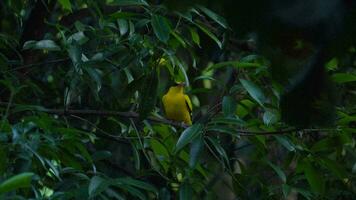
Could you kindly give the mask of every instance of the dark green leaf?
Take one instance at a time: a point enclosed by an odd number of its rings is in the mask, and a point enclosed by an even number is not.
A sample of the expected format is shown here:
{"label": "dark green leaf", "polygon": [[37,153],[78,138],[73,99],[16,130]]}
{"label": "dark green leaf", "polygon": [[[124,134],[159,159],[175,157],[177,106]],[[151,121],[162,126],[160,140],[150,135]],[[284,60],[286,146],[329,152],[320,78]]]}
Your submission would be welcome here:
{"label": "dark green leaf", "polygon": [[123,19],[118,19],[119,30],[121,35],[122,35],[126,34],[129,28],[127,20]]}
{"label": "dark green leaf", "polygon": [[247,80],[241,79],[240,80],[240,81],[243,86],[254,100],[260,104],[262,107],[266,101],[266,98],[264,94],[260,88],[252,82]]}
{"label": "dark green leaf", "polygon": [[224,28],[227,28],[227,23],[225,19],[212,11],[209,9],[205,7],[201,6],[199,6],[199,9],[205,13],[203,14],[205,14],[220,25]]}
{"label": "dark green leaf", "polygon": [[347,172],[344,167],[335,161],[332,160],[327,158],[323,158],[321,159],[320,160],[320,164],[321,164],[327,168],[336,176],[341,180],[348,177]]}
{"label": "dark green leaf", "polygon": [[212,137],[208,137],[208,139],[213,146],[216,151],[223,159],[223,161],[224,159],[227,164],[229,160],[227,154],[225,150],[218,141],[217,141],[213,138]]}
{"label": "dark green leaf", "polygon": [[29,49],[36,49],[52,51],[59,51],[61,50],[59,46],[53,41],[51,40],[46,40],[36,41],[30,40],[32,41],[27,41],[23,46],[23,48],[24,50]]}
{"label": "dark green leaf", "polygon": [[238,61],[224,61],[226,62],[222,62],[214,64],[208,67],[207,71],[215,69],[217,69],[225,67],[244,68],[257,68],[262,67],[261,64],[255,63],[244,62]]}
{"label": "dark green leaf", "polygon": [[153,186],[152,185],[142,181],[126,177],[124,178],[118,178],[114,180],[113,180],[116,184],[118,183],[126,185],[129,185],[138,188],[153,192],[154,193],[157,195],[158,195],[158,190]]}
{"label": "dark green leaf", "polygon": [[220,48],[222,48],[222,44],[220,40],[207,28],[206,28],[204,24],[200,23],[196,23],[196,26],[201,30],[213,40],[215,41]]}
{"label": "dark green leaf", "polygon": [[198,162],[202,151],[204,146],[204,139],[201,137],[197,137],[196,139],[192,141],[190,152],[189,167],[194,169]]}
{"label": "dark green leaf", "polygon": [[267,109],[265,113],[263,115],[263,121],[267,126],[268,124],[268,126],[273,124],[277,122],[278,122],[279,118],[279,114],[277,110]]}
{"label": "dark green leaf", "polygon": [[187,144],[191,142],[197,137],[202,134],[203,126],[202,124],[196,123],[198,124],[194,124],[183,131],[183,132],[179,138],[177,144],[176,144],[174,152],[177,152],[187,145]]}
{"label": "dark green leaf", "polygon": [[156,104],[158,88],[158,79],[157,74],[155,70],[152,70],[150,74],[144,79],[145,84],[142,85],[140,97],[139,110],[140,118],[143,119],[147,117],[151,112]]}
{"label": "dark green leaf", "polygon": [[90,197],[94,197],[98,195],[98,194],[102,192],[109,186],[108,182],[104,179],[98,176],[95,176],[91,178],[88,189],[88,193]]}
{"label": "dark green leaf", "polygon": [[269,161],[267,159],[266,161],[271,168],[273,169],[283,182],[284,183],[286,183],[287,179],[285,174],[279,166],[275,165]]}
{"label": "dark green leaf", "polygon": [[323,178],[319,171],[308,161],[306,161],[302,163],[305,176],[307,180],[311,187],[312,191],[313,191],[316,193],[323,194],[325,190],[325,183]]}
{"label": "dark green leaf", "polygon": [[98,161],[110,158],[112,155],[113,154],[109,151],[102,150],[104,151],[96,151],[93,155],[92,157],[93,161]]}
{"label": "dark green leaf", "polygon": [[189,200],[193,199],[192,196],[192,186],[188,183],[184,183],[180,186],[179,191],[179,200]]}
{"label": "dark green leaf", "polygon": [[161,41],[165,43],[169,40],[170,32],[171,32],[171,28],[166,18],[162,16],[158,15],[152,15],[151,22],[151,24],[153,28],[155,34],[157,38]]}
{"label": "dark green leaf", "polygon": [[275,139],[282,145],[287,149],[290,151],[295,151],[295,148],[293,144],[289,141],[287,137],[283,136],[274,136]]}
{"label": "dark green leaf", "polygon": [[148,6],[148,3],[144,0],[115,0],[111,3],[119,6]]}
{"label": "dark green leaf", "polygon": [[230,117],[235,116],[237,104],[235,99],[229,96],[224,96],[222,102],[222,110],[225,116],[226,117]]}
{"label": "dark green leaf", "polygon": [[30,172],[26,172],[24,173],[23,173],[13,176],[10,178],[4,181],[0,184],[0,194],[3,193],[7,192],[20,188],[26,188],[31,186],[32,175],[33,177],[34,173]]}
{"label": "dark green leaf", "polygon": [[76,42],[80,45],[83,45],[85,43],[90,39],[86,37],[82,31],[75,33],[69,37],[67,43],[71,44],[75,41]]}

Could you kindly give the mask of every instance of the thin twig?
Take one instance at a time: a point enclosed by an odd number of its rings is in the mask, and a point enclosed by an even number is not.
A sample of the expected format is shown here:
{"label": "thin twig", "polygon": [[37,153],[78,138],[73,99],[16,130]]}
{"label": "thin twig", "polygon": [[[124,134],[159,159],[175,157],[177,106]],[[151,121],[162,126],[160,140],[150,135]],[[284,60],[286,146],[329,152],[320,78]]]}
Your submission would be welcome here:
{"label": "thin twig", "polygon": [[62,62],[69,60],[69,58],[60,58],[62,59],[58,59],[47,61],[41,62],[28,64],[19,66],[8,70],[3,71],[3,73],[16,71],[19,70],[33,67],[37,66],[42,65],[52,64]]}
{"label": "thin twig", "polygon": [[[69,110],[61,109],[56,109],[46,108],[41,106],[35,105],[14,104],[7,102],[0,102],[0,107],[9,107],[9,111],[16,106],[29,107],[29,109],[27,110],[43,112],[50,114],[53,114],[66,116],[75,115],[84,115],[107,116],[118,116],[123,118],[127,118],[131,119],[140,117],[138,113],[130,111],[126,112],[119,111],[99,110],[89,110],[67,109]],[[291,128],[287,129],[273,131],[253,131],[241,129],[236,129],[236,136],[253,136],[260,135],[264,136],[277,135],[282,135],[291,133],[296,132],[318,132],[323,131],[327,132],[334,131],[340,131],[340,128],[336,129],[308,129]],[[156,116],[151,116],[146,119],[149,121],[157,123],[161,123],[181,128],[185,128],[190,127],[183,123],[172,121],[164,118],[154,117]]]}

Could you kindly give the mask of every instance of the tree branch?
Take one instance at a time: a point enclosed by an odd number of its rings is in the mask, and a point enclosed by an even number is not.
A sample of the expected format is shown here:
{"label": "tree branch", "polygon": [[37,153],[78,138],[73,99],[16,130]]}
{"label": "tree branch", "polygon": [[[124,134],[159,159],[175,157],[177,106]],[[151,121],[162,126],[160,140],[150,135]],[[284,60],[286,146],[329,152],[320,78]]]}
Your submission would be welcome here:
{"label": "tree branch", "polygon": [[[0,102],[0,107],[4,107],[6,108],[10,105],[10,110],[16,106],[19,107],[27,107],[29,111],[33,111],[44,112],[49,114],[53,114],[66,116],[81,115],[107,116],[118,116],[123,118],[127,118],[131,119],[140,117],[138,113],[130,111],[126,112],[119,111],[103,110],[95,110],[87,109],[89,110],[71,109],[67,110],[63,109],[56,109],[41,107],[43,106],[34,105],[14,104],[9,104],[9,102]],[[281,135],[287,134],[295,132],[318,132],[323,131],[327,132],[334,131],[338,131],[341,129],[307,129],[290,128],[274,131],[252,131],[240,129],[236,129],[236,135],[241,136],[255,136],[260,135],[262,136]],[[189,126],[183,123],[173,121],[163,118],[153,116],[149,116],[146,120],[157,123],[161,123],[181,128],[188,128]]]}
{"label": "tree branch", "polygon": [[[139,118],[139,114],[135,112],[130,111],[126,112],[117,111],[105,110],[85,110],[71,109],[67,110],[63,109],[58,109],[46,108],[41,106],[35,105],[13,104],[11,104],[11,108],[16,107],[14,106],[24,107],[28,107],[30,111],[35,111],[44,112],[50,114],[63,115],[67,116],[76,115],[86,115],[107,116],[117,116],[125,118]],[[162,123],[182,128],[186,128],[189,126],[185,124],[173,121],[162,118],[151,116],[146,119],[153,122]],[[9,105],[9,103],[7,102],[0,102],[0,107],[5,107]]]}

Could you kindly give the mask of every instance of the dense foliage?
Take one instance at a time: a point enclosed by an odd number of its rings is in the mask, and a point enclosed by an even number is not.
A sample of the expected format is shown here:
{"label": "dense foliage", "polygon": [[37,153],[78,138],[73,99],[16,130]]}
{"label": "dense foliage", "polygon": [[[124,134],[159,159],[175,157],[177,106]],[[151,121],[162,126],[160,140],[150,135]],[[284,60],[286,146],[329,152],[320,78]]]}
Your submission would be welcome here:
{"label": "dense foliage", "polygon": [[[356,191],[355,181],[356,165],[355,139],[356,127],[356,57],[354,28],[349,26],[356,10],[346,11],[335,2],[323,7],[318,0],[306,12],[306,16],[315,9],[321,12],[308,24],[302,18],[287,18],[294,10],[287,10],[294,5],[283,3],[280,7],[291,12],[281,14],[265,8],[268,1],[234,4],[230,1],[198,1],[199,5],[188,1],[180,1],[110,0],[103,1],[87,0],[72,1],[68,0],[2,0],[0,4],[0,98],[1,121],[0,126],[0,199],[305,199],[352,199]],[[185,124],[166,120],[160,99],[176,81],[187,83],[186,92],[193,101],[193,125],[188,128]],[[279,1],[275,0],[272,5],[278,10]],[[271,13],[278,13],[274,19]]]}

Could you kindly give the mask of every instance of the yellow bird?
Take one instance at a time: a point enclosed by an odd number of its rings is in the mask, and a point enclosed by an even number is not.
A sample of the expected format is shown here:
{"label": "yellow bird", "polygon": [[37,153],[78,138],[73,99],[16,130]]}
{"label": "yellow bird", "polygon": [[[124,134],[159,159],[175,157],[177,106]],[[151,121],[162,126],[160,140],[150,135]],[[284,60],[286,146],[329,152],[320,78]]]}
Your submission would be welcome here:
{"label": "yellow bird", "polygon": [[183,122],[188,125],[192,125],[191,112],[192,114],[192,104],[190,98],[185,94],[184,93],[184,88],[185,84],[183,83],[177,83],[177,85],[175,86],[170,87],[168,92],[163,96],[162,100],[164,108],[166,115],[167,118],[176,121]]}

